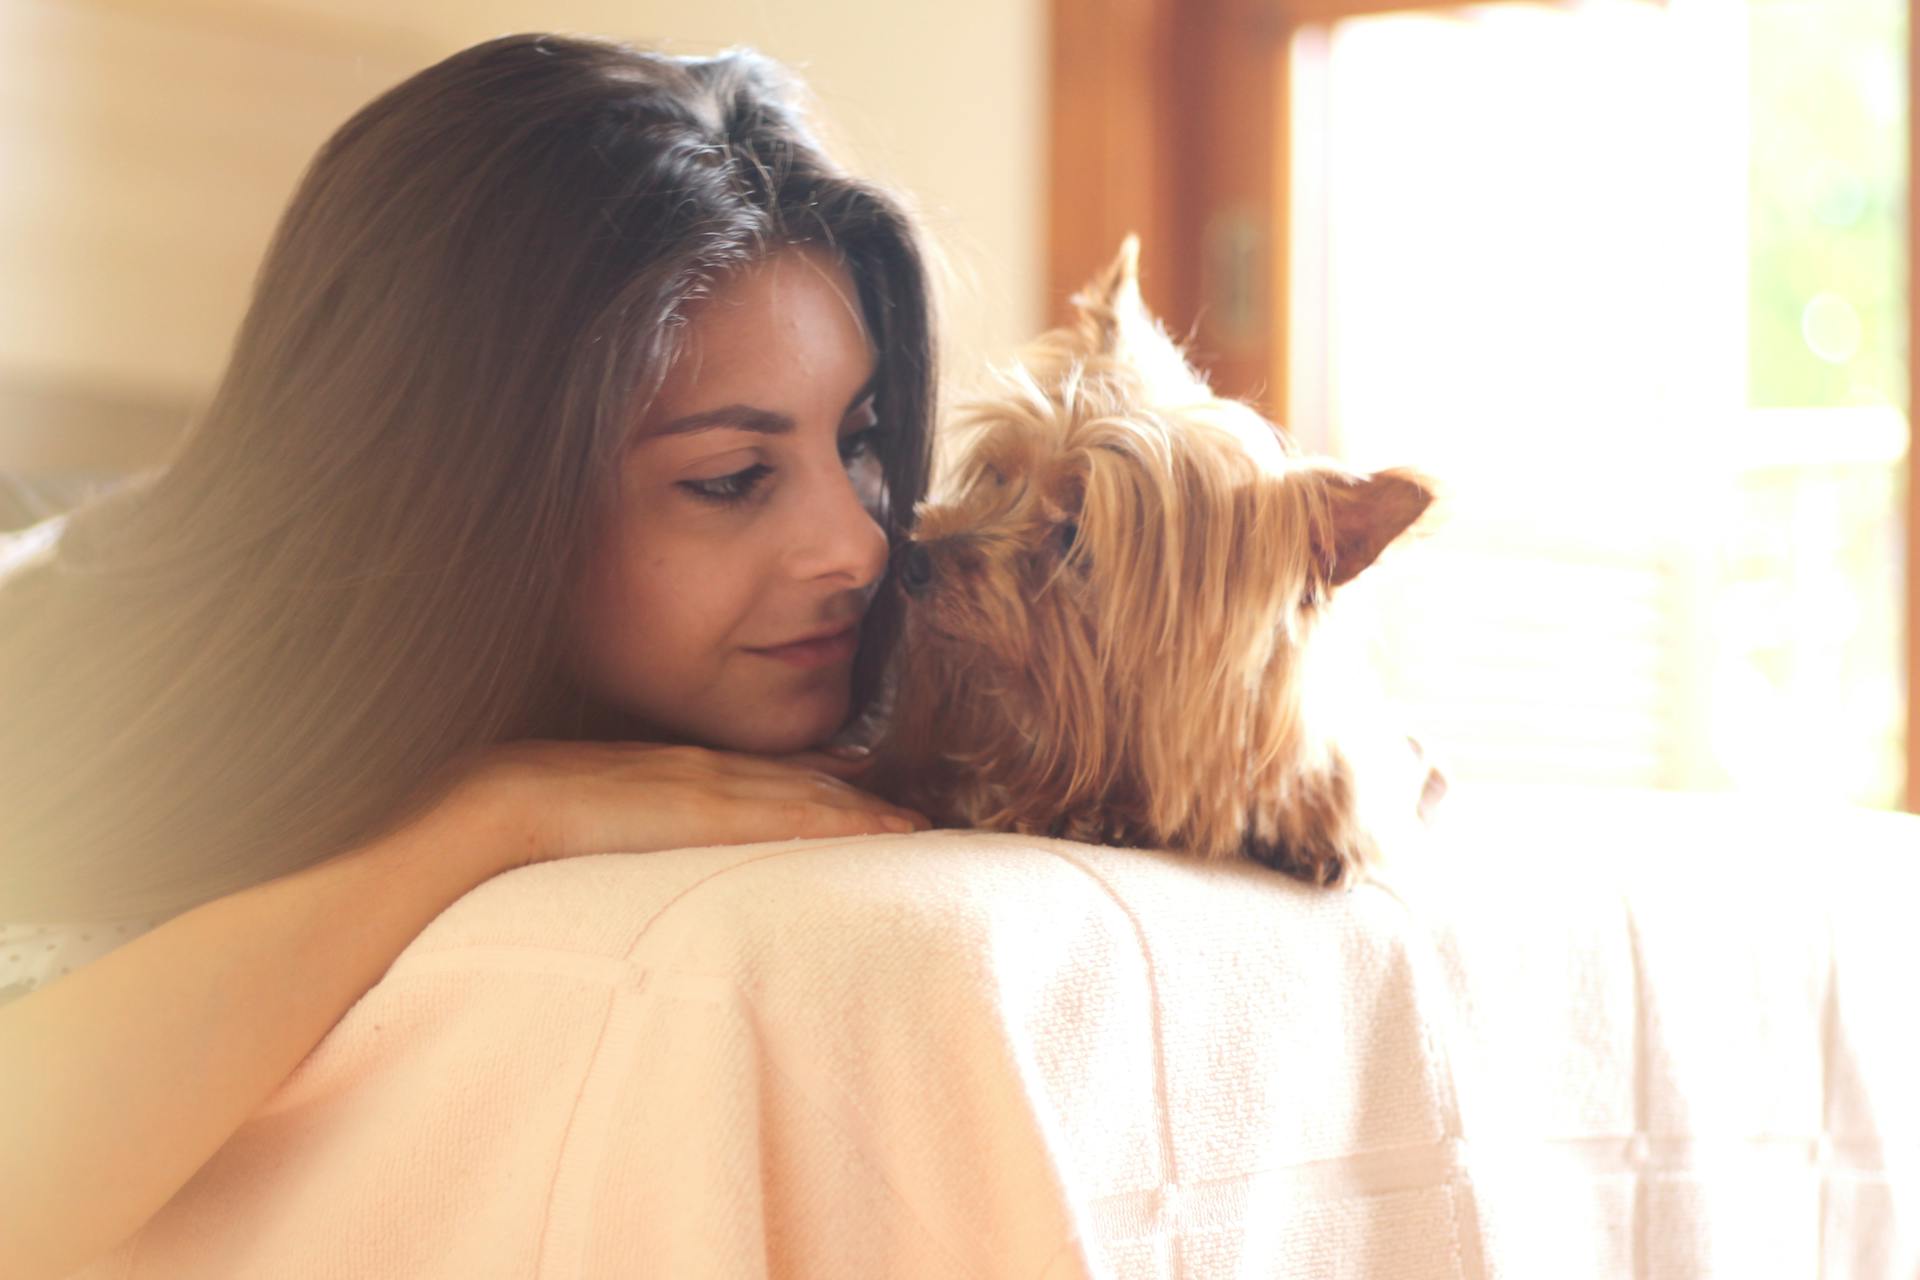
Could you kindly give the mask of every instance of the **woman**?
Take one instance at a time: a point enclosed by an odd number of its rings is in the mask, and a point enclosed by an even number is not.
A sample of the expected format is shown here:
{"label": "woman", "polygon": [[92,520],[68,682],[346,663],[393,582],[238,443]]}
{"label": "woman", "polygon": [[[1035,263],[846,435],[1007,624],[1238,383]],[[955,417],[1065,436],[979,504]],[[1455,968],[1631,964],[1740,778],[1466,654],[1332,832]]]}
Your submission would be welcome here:
{"label": "woman", "polygon": [[926,480],[934,366],[925,270],[910,223],[894,200],[834,168],[807,132],[777,67],[750,52],[681,60],[594,40],[517,34],[468,49],[394,87],[350,119],[316,155],[276,233],[214,401],[167,468],[77,512],[0,585],[0,922],[79,922],[106,951],[0,1009],[0,1271],[59,1276],[130,1234],[195,1172],[443,908],[500,870],[573,855],[921,828],[926,821],[851,786],[860,764],[823,747],[870,708],[898,620],[880,581]]}

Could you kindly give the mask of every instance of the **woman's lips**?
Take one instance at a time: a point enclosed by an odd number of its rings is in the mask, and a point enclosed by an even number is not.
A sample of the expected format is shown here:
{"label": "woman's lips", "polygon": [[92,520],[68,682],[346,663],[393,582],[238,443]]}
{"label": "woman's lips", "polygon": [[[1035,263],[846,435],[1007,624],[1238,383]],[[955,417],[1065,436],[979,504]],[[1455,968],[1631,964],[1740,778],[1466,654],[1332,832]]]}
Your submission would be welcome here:
{"label": "woman's lips", "polygon": [[773,647],[750,649],[749,651],[804,668],[818,667],[851,659],[857,649],[859,637],[858,624],[852,624],[842,631],[825,637]]}

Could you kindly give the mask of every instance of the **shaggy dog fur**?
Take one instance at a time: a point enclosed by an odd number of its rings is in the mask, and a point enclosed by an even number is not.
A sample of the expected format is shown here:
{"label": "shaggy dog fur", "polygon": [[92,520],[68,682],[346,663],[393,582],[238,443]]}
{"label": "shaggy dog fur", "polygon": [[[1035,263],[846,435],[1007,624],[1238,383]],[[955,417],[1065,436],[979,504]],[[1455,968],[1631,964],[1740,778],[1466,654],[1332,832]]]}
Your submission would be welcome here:
{"label": "shaggy dog fur", "polygon": [[1383,829],[1432,805],[1443,785],[1411,739],[1350,721],[1315,662],[1313,640],[1335,590],[1363,570],[1430,506],[1432,483],[1405,469],[1363,474],[1298,454],[1288,438],[1244,403],[1215,397],[1143,305],[1137,283],[1137,240],[1130,236],[1113,264],[1074,300],[1078,321],[1029,345],[995,397],[966,407],[957,422],[957,459],[918,516],[895,576],[909,596],[907,628],[889,722],[875,753],[874,788],[946,825],[984,827],[1102,843],[1177,849],[1208,859],[1248,856],[1318,885],[1351,885],[1380,860]]}

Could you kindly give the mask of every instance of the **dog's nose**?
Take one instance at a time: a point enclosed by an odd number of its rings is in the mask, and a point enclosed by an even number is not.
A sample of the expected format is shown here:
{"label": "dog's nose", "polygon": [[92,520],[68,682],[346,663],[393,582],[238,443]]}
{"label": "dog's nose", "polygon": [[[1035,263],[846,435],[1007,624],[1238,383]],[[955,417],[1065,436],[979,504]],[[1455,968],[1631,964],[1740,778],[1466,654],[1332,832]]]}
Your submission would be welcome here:
{"label": "dog's nose", "polygon": [[900,567],[900,576],[903,587],[910,595],[917,596],[922,594],[931,586],[934,575],[933,559],[922,544],[912,543],[904,547]]}

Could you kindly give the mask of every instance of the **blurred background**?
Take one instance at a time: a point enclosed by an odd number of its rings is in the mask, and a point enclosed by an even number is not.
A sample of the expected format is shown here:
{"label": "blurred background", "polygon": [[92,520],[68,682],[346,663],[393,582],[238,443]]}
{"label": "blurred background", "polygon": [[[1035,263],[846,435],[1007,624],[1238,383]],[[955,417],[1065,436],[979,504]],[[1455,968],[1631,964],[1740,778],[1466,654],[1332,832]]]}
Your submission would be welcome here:
{"label": "blurred background", "polygon": [[945,257],[949,397],[1065,311],[1065,296],[1139,231],[1147,298],[1224,392],[1251,399],[1308,447],[1362,466],[1419,465],[1446,486],[1441,520],[1352,584],[1350,606],[1373,626],[1375,664],[1412,725],[1457,778],[1782,792],[1885,808],[1920,802],[1915,735],[1911,476],[1910,0],[1496,0],[976,0],[962,7],[875,0],[544,0],[6,0],[0,20],[0,459],[15,526],[88,486],[160,459],[215,383],[272,226],[312,151],[355,109],[400,78],[472,42],[516,30],[581,31],[692,54],[745,43],[794,64],[814,90],[828,139],[855,169],[906,192]]}
{"label": "blurred background", "polygon": [[[1046,11],[1040,0],[976,0],[961,11],[876,0],[794,4],[749,0],[3,0],[0,12],[0,366],[0,443],[9,464],[118,461],[159,448],[218,377],[273,225],[315,149],[357,109],[399,80],[470,44],[510,32],[548,30],[607,36],[674,53],[702,54],[743,43],[789,62],[808,81],[828,143],[855,169],[905,192],[951,261],[948,327],[958,369],[1005,350],[1040,323],[1041,110]],[[83,431],[74,414],[101,422],[102,432]]]}

